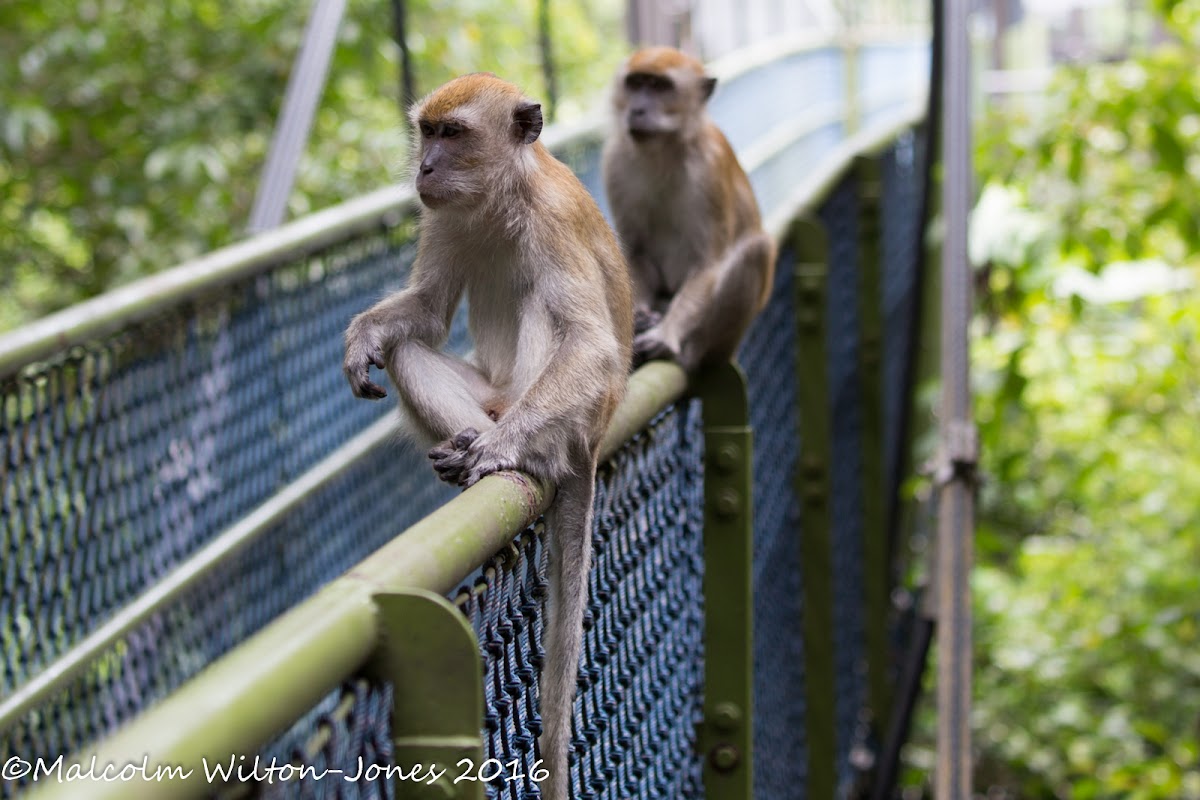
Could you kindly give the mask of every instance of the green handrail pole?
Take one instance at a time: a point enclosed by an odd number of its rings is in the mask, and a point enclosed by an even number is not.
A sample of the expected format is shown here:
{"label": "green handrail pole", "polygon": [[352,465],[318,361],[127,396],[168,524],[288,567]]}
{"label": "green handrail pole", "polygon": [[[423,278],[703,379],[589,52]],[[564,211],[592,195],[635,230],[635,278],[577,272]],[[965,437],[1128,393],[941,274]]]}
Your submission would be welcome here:
{"label": "green handrail pole", "polygon": [[833,638],[832,525],[829,492],[831,458],[830,437],[831,411],[827,365],[825,311],[829,248],[826,230],[815,218],[804,216],[793,223],[788,236],[796,252],[795,285],[800,454],[796,488],[802,504],[801,565],[804,590],[802,629],[805,662],[807,750],[809,755],[807,797],[816,800],[833,800],[836,790],[836,755],[835,672]]}
{"label": "green handrail pole", "polygon": [[[373,672],[393,685],[392,723],[393,762],[401,773],[390,776],[395,796],[413,800],[484,800],[483,782],[475,779],[484,768],[482,729],[484,714],[482,675],[478,642],[464,615],[442,596],[416,588],[374,595],[380,625],[380,645],[373,663]],[[455,782],[465,772],[469,778]]]}
{"label": "green handrail pole", "polygon": [[[29,798],[77,800],[85,790],[88,800],[117,800],[201,797],[212,791],[201,764],[243,755],[250,757],[324,696],[366,664],[376,649],[379,631],[373,596],[415,586],[440,595],[452,591],[474,568],[505,545],[544,511],[553,498],[553,488],[518,472],[501,472],[486,478],[411,527],[314,595],[225,655],[110,738],[73,756],[66,764],[87,762],[94,752],[98,765],[138,763],[145,754],[151,767],[181,765],[194,771],[187,780],[98,782],[94,784],[39,782]],[[617,419],[638,413],[622,406]]]}
{"label": "green handrail pole", "polygon": [[707,800],[753,800],[753,646],[752,545],[753,541],[752,442],[745,377],[736,365],[731,363],[704,371],[695,378],[695,392],[701,399],[705,431],[704,540],[705,668],[704,713],[696,743],[704,759],[703,773]]}
{"label": "green handrail pole", "polygon": [[[344,583],[335,582],[228,654],[108,739],[63,761],[64,775],[74,763],[88,768],[94,755],[96,781],[60,781],[43,778],[24,796],[25,800],[166,800],[209,796],[221,783],[208,780],[216,765],[235,766],[251,761],[260,746],[287,729],[303,709],[310,708],[334,688],[350,677],[370,655],[375,634],[375,613],[368,597],[348,592]],[[163,769],[181,768],[188,774],[150,781],[136,776],[128,780],[101,780],[103,768],[111,763],[117,772],[128,764],[141,764],[144,757],[149,775]]]}
{"label": "green handrail pole", "polygon": [[407,124],[407,113],[409,108],[416,100],[415,73],[412,62],[411,52],[407,43],[408,11],[406,0],[391,0],[393,23],[393,38],[397,45],[400,54],[398,104],[402,123]]}
{"label": "green handrail pole", "polygon": [[882,169],[878,156],[862,156],[856,159],[855,170],[859,192],[858,237],[860,352],[860,381],[863,403],[862,431],[863,465],[863,568],[868,701],[872,730],[877,741],[883,737],[891,704],[890,680],[889,601],[892,573],[888,555],[887,505],[888,501],[884,446],[883,353],[884,336],[881,246]]}

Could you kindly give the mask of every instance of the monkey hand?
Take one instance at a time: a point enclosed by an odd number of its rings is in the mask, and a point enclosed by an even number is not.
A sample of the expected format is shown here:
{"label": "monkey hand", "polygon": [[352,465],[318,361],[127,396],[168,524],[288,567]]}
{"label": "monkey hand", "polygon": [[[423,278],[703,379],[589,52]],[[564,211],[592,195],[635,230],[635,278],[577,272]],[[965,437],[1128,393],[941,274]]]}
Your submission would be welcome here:
{"label": "monkey hand", "polygon": [[635,308],[634,319],[634,331],[635,335],[640,334],[659,324],[662,318],[662,314],[648,307],[639,305]]}
{"label": "monkey hand", "polygon": [[481,434],[471,427],[432,449],[429,454],[440,477],[447,482],[466,487],[472,486],[484,477],[495,472],[518,468],[517,448],[511,444],[509,436],[500,428],[494,428]]}
{"label": "monkey hand", "polygon": [[369,379],[369,366],[373,365],[380,369],[385,369],[383,348],[379,332],[374,325],[356,318],[351,324],[346,333],[346,347],[343,365],[344,373],[355,396],[360,398],[379,399],[387,396],[386,390]]}
{"label": "monkey hand", "polygon": [[436,445],[428,451],[428,457],[432,460],[434,469],[442,480],[453,485],[465,485],[473,461],[468,448],[481,434],[474,428],[466,428],[451,438]]}
{"label": "monkey hand", "polygon": [[661,327],[655,326],[635,336],[633,343],[634,365],[638,366],[650,360],[661,359],[677,361],[679,354],[679,346],[664,335]]}

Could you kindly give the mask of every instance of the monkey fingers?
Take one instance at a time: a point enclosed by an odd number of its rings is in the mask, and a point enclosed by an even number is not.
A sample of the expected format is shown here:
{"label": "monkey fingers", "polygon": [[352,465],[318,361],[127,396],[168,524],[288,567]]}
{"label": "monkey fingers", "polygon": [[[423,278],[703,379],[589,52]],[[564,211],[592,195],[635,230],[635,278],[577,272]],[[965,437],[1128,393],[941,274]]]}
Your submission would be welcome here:
{"label": "monkey fingers", "polygon": [[500,428],[495,428],[481,435],[469,447],[471,461],[465,481],[467,487],[472,486],[487,475],[503,470],[518,469],[519,465],[513,448],[508,442]]}
{"label": "monkey fingers", "polygon": [[428,451],[428,456],[433,462],[433,466],[439,477],[445,482],[461,486],[467,485],[467,478],[474,460],[468,448],[479,436],[478,430],[468,427],[451,438],[440,443]]}
{"label": "monkey fingers", "polygon": [[634,321],[634,334],[641,334],[658,324],[662,318],[662,314],[659,312],[644,306],[639,306],[635,308]]}
{"label": "monkey fingers", "polygon": [[353,393],[356,397],[368,399],[380,399],[387,396],[386,390],[369,379],[369,366],[373,365],[380,369],[385,369],[382,351],[378,346],[367,348],[361,352],[356,350],[348,351],[344,363],[343,369]]}
{"label": "monkey fingers", "polygon": [[357,397],[368,399],[380,399],[388,397],[385,388],[365,378],[359,382],[352,385],[352,389]]}

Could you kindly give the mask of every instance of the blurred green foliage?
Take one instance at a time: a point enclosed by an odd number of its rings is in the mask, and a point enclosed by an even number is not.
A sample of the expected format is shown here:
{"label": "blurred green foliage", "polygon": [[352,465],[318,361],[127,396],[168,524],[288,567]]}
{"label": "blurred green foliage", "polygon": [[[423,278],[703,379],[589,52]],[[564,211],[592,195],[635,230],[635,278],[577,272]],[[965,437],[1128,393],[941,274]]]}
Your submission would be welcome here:
{"label": "blurred green foliage", "polygon": [[[980,499],[975,596],[977,658],[974,720],[980,793],[999,798],[1200,798],[1200,397],[1200,50],[1174,44],[1120,64],[1065,67],[1034,114],[1003,110],[979,121],[977,163],[984,190],[971,231],[981,292],[972,356],[985,479]],[[1161,3],[1180,41],[1193,42],[1200,1]],[[928,764],[928,741],[912,755]]]}
{"label": "blurred green foliage", "polygon": [[[0,175],[0,331],[227,243],[242,236],[291,66],[301,39],[310,4],[275,0],[165,0],[151,4],[129,0],[5,0],[0,11]],[[350,0],[322,99],[289,202],[292,217],[337,202],[402,176],[406,152],[398,98],[400,82],[390,0]],[[533,0],[408,0],[408,36],[419,94],[460,73],[487,69],[516,82],[537,98],[545,93]],[[561,117],[576,114],[596,99],[625,50],[619,0],[555,0],[550,5]]]}

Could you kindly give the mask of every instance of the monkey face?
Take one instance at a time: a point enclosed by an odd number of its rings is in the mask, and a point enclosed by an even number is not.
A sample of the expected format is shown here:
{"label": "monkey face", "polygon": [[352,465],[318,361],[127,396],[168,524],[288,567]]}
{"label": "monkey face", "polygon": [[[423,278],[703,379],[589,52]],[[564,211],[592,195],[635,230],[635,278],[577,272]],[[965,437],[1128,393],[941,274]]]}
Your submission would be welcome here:
{"label": "monkey face", "polygon": [[617,97],[617,106],[622,126],[636,141],[644,141],[655,136],[677,132],[682,124],[683,109],[679,92],[674,81],[666,75],[643,72],[631,72],[625,76],[622,88]]}
{"label": "monkey face", "polygon": [[472,133],[464,120],[451,118],[436,120],[422,119],[419,124],[419,132],[421,139],[420,161],[416,173],[416,189],[423,204],[430,208],[436,208],[444,206],[469,204],[475,189],[471,177],[479,168],[473,157]]}
{"label": "monkey face", "polygon": [[415,187],[423,204],[431,209],[446,207],[469,208],[481,203],[498,180],[496,173],[513,164],[514,150],[537,141],[542,128],[541,106],[522,97],[516,88],[488,73],[476,73],[455,79],[434,92],[417,106],[412,113],[419,159],[415,176]]}
{"label": "monkey face", "polygon": [[702,117],[703,106],[714,89],[716,80],[705,75],[701,64],[677,50],[670,48],[649,48],[637,52],[626,63],[614,92],[614,104],[620,128],[637,142],[676,136],[686,132]]}

